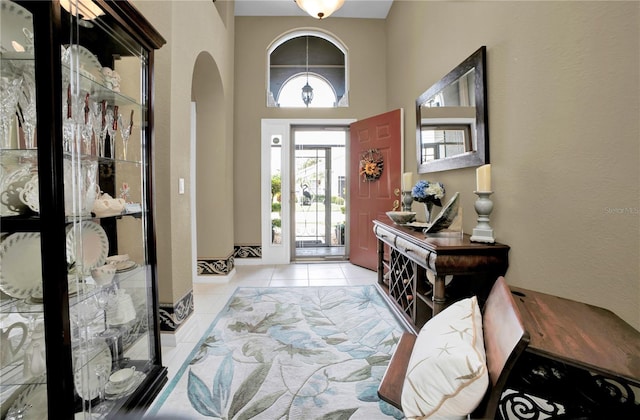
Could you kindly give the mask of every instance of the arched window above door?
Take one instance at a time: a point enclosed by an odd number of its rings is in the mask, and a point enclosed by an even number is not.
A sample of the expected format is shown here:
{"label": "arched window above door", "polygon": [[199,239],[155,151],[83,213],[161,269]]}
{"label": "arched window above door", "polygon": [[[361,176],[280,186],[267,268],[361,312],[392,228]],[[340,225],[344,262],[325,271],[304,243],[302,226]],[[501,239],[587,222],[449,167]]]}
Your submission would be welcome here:
{"label": "arched window above door", "polygon": [[[336,39],[326,33],[306,30],[288,33],[274,42],[268,52],[268,67],[267,106],[274,107],[348,107],[347,62],[347,55],[345,47]],[[307,104],[303,99],[303,88],[308,83],[313,93],[311,101]]]}

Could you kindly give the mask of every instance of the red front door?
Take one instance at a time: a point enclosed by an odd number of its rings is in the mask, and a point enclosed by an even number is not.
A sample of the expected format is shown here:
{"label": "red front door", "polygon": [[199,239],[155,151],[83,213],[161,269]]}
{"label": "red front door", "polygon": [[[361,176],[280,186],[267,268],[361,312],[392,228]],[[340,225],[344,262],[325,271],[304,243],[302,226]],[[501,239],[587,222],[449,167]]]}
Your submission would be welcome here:
{"label": "red front door", "polygon": [[[373,230],[373,220],[380,217],[386,217],[385,212],[393,209],[395,204],[400,211],[401,194],[402,150],[403,141],[402,134],[402,108],[355,122],[350,125],[350,164],[349,168],[350,182],[350,206],[349,229],[350,244],[349,253],[351,263],[373,270],[377,270],[377,242]],[[382,160],[382,169],[380,178],[373,180],[364,180],[360,173],[362,157],[375,156]]]}

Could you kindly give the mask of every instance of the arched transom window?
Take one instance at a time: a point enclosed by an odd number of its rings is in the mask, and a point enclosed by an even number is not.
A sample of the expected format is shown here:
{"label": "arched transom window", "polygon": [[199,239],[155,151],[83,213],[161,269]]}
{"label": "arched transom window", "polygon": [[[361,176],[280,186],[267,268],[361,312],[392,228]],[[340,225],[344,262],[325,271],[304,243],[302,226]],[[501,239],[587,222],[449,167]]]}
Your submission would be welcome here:
{"label": "arched transom window", "polygon": [[268,55],[268,106],[281,107],[337,107],[348,106],[348,93],[346,71],[347,56],[346,51],[340,42],[324,33],[306,31],[290,33],[273,43]]}

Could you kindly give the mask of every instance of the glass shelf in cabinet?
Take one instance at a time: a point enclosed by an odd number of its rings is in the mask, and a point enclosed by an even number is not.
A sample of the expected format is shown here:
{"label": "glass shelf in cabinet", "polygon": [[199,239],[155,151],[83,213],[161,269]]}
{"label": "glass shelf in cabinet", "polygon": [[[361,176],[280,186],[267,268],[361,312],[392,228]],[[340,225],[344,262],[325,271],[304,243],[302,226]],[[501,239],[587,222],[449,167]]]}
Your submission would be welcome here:
{"label": "glass shelf in cabinet", "polygon": [[[80,73],[80,87],[82,91],[87,92],[95,99],[99,101],[106,100],[110,105],[123,106],[134,106],[143,109],[147,109],[135,99],[124,94],[116,91],[106,86],[94,76]],[[70,68],[63,64],[63,80],[68,80],[69,78]]]}

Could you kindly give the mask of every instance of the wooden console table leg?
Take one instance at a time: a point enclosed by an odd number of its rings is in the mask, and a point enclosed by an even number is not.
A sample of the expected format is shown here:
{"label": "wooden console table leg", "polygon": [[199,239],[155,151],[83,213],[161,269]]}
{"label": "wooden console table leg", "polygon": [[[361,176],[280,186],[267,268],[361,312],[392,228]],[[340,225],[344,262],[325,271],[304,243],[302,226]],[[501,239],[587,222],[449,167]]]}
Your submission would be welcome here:
{"label": "wooden console table leg", "polygon": [[434,282],[432,299],[433,303],[433,314],[434,316],[444,309],[446,300],[445,293],[445,276],[436,274]]}
{"label": "wooden console table leg", "polygon": [[377,243],[377,255],[378,259],[377,264],[377,276],[378,284],[383,285],[384,281],[384,242],[378,238]]}

